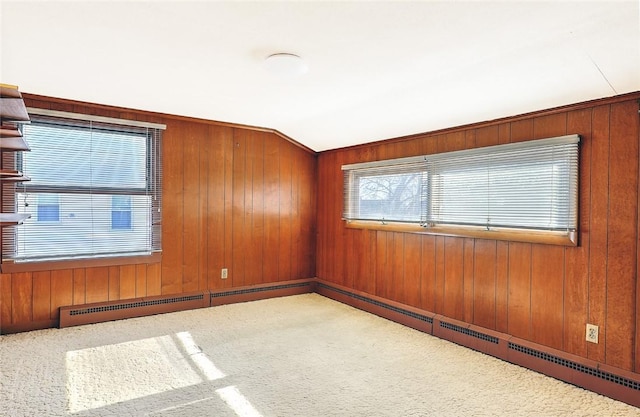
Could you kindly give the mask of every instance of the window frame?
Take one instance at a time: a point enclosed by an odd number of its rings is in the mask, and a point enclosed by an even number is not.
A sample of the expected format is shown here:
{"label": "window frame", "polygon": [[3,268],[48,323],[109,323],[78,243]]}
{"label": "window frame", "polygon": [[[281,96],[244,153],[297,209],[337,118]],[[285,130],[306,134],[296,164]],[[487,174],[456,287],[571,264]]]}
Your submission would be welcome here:
{"label": "window frame", "polygon": [[[578,246],[578,190],[579,160],[575,161],[575,172],[570,169],[569,175],[564,181],[570,184],[570,189],[565,197],[570,200],[569,216],[574,223],[573,227],[559,230],[545,230],[541,228],[518,226],[464,224],[452,222],[444,223],[432,221],[434,182],[439,180],[438,176],[428,161],[457,157],[461,155],[486,155],[491,152],[502,152],[513,149],[525,149],[540,146],[559,144],[575,144],[577,153],[575,157],[579,157],[579,135],[567,135],[558,137],[469,149],[443,153],[388,160],[367,162],[343,165],[342,169],[345,177],[345,199],[343,209],[343,219],[347,228],[366,229],[418,233],[423,234],[500,240],[570,246]],[[405,163],[414,164],[421,160],[427,161],[424,169],[428,171],[427,175],[428,179],[426,187],[425,221],[420,224],[405,222],[385,222],[378,220],[357,219],[347,214],[353,210],[349,205],[348,188],[352,186],[348,183],[347,178],[357,176],[357,170],[371,170],[378,166],[401,166]]]}
{"label": "window frame", "polygon": [[[55,196],[55,200],[57,201],[57,204],[47,203],[48,204],[43,204],[40,202],[42,195],[38,195],[38,209],[36,217],[38,218],[34,219],[39,223],[60,223],[60,199],[58,193],[48,193],[47,196]],[[41,219],[41,215],[40,208],[43,207],[56,207],[56,220],[48,219]]]}
{"label": "window frame", "polygon": [[[132,209],[131,196],[129,195],[121,196],[123,195],[111,195],[111,230],[119,232],[128,232],[133,230],[132,217]],[[115,227],[114,216],[117,212],[118,214],[128,213],[127,224],[123,227],[119,225]],[[126,207],[116,207],[114,201],[119,197],[128,197]]]}
{"label": "window frame", "polygon": [[[150,198],[148,218],[149,222],[145,229],[149,234],[150,250],[134,251],[126,253],[115,250],[110,252],[98,252],[87,255],[76,256],[72,253],[57,258],[15,259],[7,256],[15,250],[17,243],[15,234],[23,225],[4,228],[3,233],[2,263],[0,267],[3,273],[29,271],[48,269],[63,269],[75,267],[79,265],[102,266],[118,265],[127,263],[155,263],[160,261],[162,249],[161,243],[162,157],[162,131],[166,130],[166,125],[162,124],[97,116],[35,108],[27,108],[32,118],[31,123],[59,119],[61,125],[73,128],[76,123],[82,128],[86,128],[86,123],[91,123],[98,129],[137,135],[145,141],[144,178],[145,184],[142,188],[133,186],[121,188],[113,187],[94,187],[91,193],[106,195],[144,195]],[[17,195],[25,191],[33,193],[43,192],[55,194],[61,191],[72,194],[84,193],[86,187],[79,186],[59,187],[48,185],[27,184],[3,185],[3,193],[6,199],[18,204]],[[130,232],[133,228],[133,217],[131,217],[131,227],[113,229],[114,232]],[[20,167],[23,162],[22,154],[17,154],[14,167]],[[109,214],[109,228],[111,229],[111,214]],[[146,129],[147,134],[141,133]]]}

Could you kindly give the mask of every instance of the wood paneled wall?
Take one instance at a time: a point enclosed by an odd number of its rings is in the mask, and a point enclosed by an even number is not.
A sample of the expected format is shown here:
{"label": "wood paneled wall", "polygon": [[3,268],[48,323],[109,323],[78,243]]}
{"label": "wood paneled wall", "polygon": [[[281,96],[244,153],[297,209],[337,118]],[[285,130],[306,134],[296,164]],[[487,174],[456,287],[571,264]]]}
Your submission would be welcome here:
{"label": "wood paneled wall", "polygon": [[[640,283],[638,279],[639,141],[639,93],[627,95],[518,117],[321,153],[318,160],[318,211],[317,276],[321,279],[514,336],[633,372],[640,372]],[[346,228],[341,218],[343,182],[341,168],[343,164],[426,154],[565,135],[580,134],[579,247],[570,247]],[[600,326],[600,344],[592,344],[585,341],[586,322]]]}
{"label": "wood paneled wall", "polygon": [[[163,251],[161,263],[89,267],[79,266],[69,269],[0,274],[0,328],[24,329],[56,325],[60,306],[225,288],[311,277],[315,276],[316,155],[275,133],[194,119],[89,104],[25,94],[26,106],[167,124],[163,137]],[[228,268],[228,279],[221,280],[221,268]]]}

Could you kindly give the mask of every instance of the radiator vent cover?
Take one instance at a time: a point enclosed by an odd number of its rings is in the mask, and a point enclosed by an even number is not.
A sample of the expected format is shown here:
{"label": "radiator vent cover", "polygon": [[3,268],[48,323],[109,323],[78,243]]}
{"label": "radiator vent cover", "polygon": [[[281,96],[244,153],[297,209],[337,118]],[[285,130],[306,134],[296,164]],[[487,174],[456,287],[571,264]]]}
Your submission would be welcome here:
{"label": "radiator vent cover", "polygon": [[514,350],[543,360],[555,364],[586,374],[635,390],[640,391],[640,383],[623,377],[600,370],[596,368],[590,367],[540,351],[510,342],[508,344],[508,349]]}
{"label": "radiator vent cover", "polygon": [[79,305],[60,307],[59,328],[71,326],[96,323],[107,321],[151,315],[211,306],[208,292],[194,292],[192,293],[154,296],[127,300],[109,301]]}
{"label": "radiator vent cover", "polygon": [[188,301],[203,300],[205,294],[197,294],[197,295],[174,297],[169,298],[152,300],[131,302],[93,307],[79,309],[73,310],[69,310],[69,315],[72,316],[95,313],[113,311],[131,309],[142,307],[153,306],[178,303]]}
{"label": "radiator vent cover", "polygon": [[238,295],[242,295],[267,291],[279,290],[297,288],[309,286],[313,283],[310,281],[303,282],[277,285],[260,287],[254,287],[242,289],[233,290],[218,292],[211,292],[210,298],[226,297]]}
{"label": "radiator vent cover", "polygon": [[363,296],[331,286],[319,282],[317,285],[322,288],[339,293],[348,297],[374,305],[380,307],[387,309],[406,316],[415,319],[431,324],[433,324],[433,318],[428,316],[417,313],[381,302],[368,297]]}
{"label": "radiator vent cover", "polygon": [[497,345],[499,342],[499,338],[494,336],[493,336],[467,328],[453,324],[441,321],[440,323],[440,327],[461,333],[475,338],[493,343]]}

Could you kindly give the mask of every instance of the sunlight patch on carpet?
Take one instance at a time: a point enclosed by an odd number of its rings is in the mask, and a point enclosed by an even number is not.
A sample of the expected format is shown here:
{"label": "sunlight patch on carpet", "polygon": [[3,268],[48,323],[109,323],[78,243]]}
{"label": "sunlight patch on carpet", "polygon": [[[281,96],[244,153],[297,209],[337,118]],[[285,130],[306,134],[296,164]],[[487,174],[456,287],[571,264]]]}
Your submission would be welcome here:
{"label": "sunlight patch on carpet", "polygon": [[93,409],[148,396],[201,383],[207,381],[226,377],[197,346],[188,332],[181,332],[174,336],[168,335],[109,345],[95,347],[67,352],[66,359],[68,410],[72,413]]}

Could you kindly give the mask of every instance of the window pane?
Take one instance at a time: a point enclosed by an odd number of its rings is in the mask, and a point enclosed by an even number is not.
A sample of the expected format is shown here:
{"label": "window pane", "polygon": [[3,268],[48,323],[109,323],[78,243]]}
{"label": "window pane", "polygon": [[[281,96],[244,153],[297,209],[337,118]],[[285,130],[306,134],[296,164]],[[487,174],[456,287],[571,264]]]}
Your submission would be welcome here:
{"label": "window pane", "polygon": [[[79,194],[59,194],[60,208],[58,223],[42,223],[34,217],[39,208],[29,202],[38,200],[40,195],[17,193],[18,201],[29,204],[21,211],[32,214],[32,218],[25,220],[24,224],[15,228],[18,256],[23,259],[69,257],[114,254],[138,253],[151,250],[151,241],[150,198],[146,196],[130,196],[131,211],[111,211],[111,199],[122,196]],[[122,227],[112,227],[114,213],[118,213],[116,222]],[[120,230],[125,229],[131,231],[124,234]]]}
{"label": "window pane", "polygon": [[18,169],[28,174],[32,180],[14,185],[17,212],[31,215],[22,226],[3,230],[4,241],[10,243],[3,246],[3,255],[18,262],[30,261],[147,254],[161,249],[161,182],[162,176],[160,132],[153,128],[120,125],[121,120],[109,125],[102,120],[98,124],[78,119],[83,116],[74,114],[67,119],[54,116],[33,116],[30,124],[26,125],[24,134],[32,150],[17,158]]}
{"label": "window pane", "polygon": [[513,229],[525,229],[539,231],[551,231],[555,237],[560,231],[568,236],[577,230],[578,134],[561,137],[463,150],[423,156],[343,165],[344,177],[344,206],[343,219],[348,220],[362,220],[416,222],[435,231],[439,225],[453,225],[459,235],[467,226],[471,235],[477,235],[478,230]]}
{"label": "window pane", "polygon": [[[23,171],[28,172],[32,180],[25,186],[32,187],[52,186],[98,188],[130,188],[145,189],[146,183],[147,138],[145,134],[123,133],[100,129],[60,126],[53,124],[33,123],[25,126],[24,130],[32,151],[23,153]],[[64,162],[64,169],[60,169],[60,164]]]}
{"label": "window pane", "polygon": [[131,196],[112,196],[112,216],[111,225],[112,229],[131,230]]}
{"label": "window pane", "polygon": [[421,214],[421,187],[422,173],[408,173],[406,174],[395,174],[364,176],[359,178],[357,219],[380,219],[392,221],[419,221]]}
{"label": "window pane", "polygon": [[43,195],[38,195],[36,213],[37,211],[37,222],[55,222],[59,221],[59,200],[58,195],[54,194],[41,194]]}

